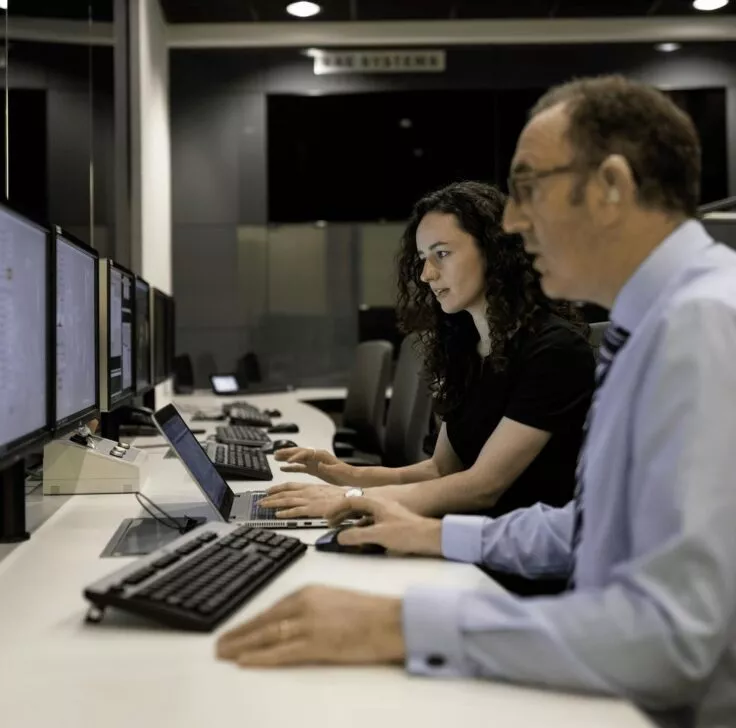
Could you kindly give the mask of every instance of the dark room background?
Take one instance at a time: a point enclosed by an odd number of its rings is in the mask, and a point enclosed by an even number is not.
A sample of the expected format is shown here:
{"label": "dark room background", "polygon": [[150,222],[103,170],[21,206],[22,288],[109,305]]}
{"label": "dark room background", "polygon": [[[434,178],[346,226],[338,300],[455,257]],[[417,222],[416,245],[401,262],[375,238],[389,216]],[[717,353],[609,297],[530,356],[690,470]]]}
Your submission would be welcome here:
{"label": "dark room background", "polygon": [[678,54],[659,54],[651,44],[448,48],[445,73],[315,76],[311,59],[300,50],[171,50],[172,183],[174,292],[178,299],[178,348],[192,355],[199,384],[206,385],[206,368],[231,369],[244,351],[256,351],[271,379],[310,384],[343,382],[358,335],[357,319],[359,306],[391,306],[395,295],[393,261],[403,222],[417,196],[457,178],[477,178],[504,184],[516,140],[529,108],[547,86],[579,75],[620,72],[648,81],[672,93],[677,102],[692,114],[704,137],[703,200],[712,200],[736,191],[736,44],[687,44]]}

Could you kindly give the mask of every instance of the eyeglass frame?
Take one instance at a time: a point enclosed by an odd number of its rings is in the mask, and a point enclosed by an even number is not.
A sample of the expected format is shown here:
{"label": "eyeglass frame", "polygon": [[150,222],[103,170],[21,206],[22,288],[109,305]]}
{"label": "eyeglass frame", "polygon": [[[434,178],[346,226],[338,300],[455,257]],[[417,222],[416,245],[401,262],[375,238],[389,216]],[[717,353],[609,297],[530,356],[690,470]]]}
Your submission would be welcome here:
{"label": "eyeglass frame", "polygon": [[517,205],[524,204],[518,192],[517,184],[520,182],[535,182],[556,175],[574,172],[583,171],[591,166],[577,162],[571,162],[567,164],[557,166],[546,170],[523,172],[517,175],[511,174],[507,179],[507,186],[509,198]]}

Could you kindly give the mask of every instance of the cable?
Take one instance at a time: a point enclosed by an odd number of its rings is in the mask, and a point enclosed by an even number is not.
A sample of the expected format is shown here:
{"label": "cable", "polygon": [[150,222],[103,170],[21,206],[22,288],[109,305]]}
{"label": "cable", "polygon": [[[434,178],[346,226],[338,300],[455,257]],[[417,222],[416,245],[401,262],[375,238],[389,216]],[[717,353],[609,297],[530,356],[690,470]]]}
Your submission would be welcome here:
{"label": "cable", "polygon": [[[171,529],[179,531],[180,534],[186,534],[200,524],[200,520],[184,515],[183,519],[185,519],[183,524],[178,521],[182,519],[176,519],[149,498],[140,492],[136,492],[135,497],[139,504],[154,520]],[[168,521],[161,518],[149,509],[143,501],[144,500],[163,515]]]}

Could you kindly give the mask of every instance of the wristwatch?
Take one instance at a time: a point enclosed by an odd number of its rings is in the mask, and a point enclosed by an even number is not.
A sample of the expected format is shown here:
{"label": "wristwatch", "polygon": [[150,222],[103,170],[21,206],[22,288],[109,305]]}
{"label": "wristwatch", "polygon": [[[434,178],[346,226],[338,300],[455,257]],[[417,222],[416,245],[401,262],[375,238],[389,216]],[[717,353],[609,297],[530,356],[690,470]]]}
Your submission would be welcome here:
{"label": "wristwatch", "polygon": [[345,493],[345,498],[356,497],[363,497],[364,493],[363,489],[358,487],[350,487]]}

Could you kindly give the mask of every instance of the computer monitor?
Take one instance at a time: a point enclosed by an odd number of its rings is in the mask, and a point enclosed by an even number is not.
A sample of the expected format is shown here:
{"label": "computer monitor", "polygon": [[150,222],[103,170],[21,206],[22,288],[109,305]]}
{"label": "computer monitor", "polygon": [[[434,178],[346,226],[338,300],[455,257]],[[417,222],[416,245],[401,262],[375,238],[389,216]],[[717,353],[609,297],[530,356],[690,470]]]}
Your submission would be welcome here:
{"label": "computer monitor", "polygon": [[100,407],[103,412],[109,412],[120,406],[128,404],[134,393],[135,386],[134,375],[133,342],[133,315],[135,288],[134,275],[128,270],[108,259],[101,259],[99,267],[100,273],[100,324]]}
{"label": "computer monitor", "polygon": [[4,205],[0,205],[0,317],[0,467],[10,466],[31,448],[41,445],[50,435],[51,411],[49,391],[51,387],[50,316],[49,284],[50,280],[50,239],[48,229],[38,225]]}
{"label": "computer monitor", "polygon": [[169,376],[169,363],[167,360],[167,326],[168,322],[167,301],[168,297],[164,293],[157,289],[153,289],[153,294],[152,298],[153,306],[153,328],[154,368],[154,380],[155,384],[159,384],[165,381]]}
{"label": "computer monitor", "polygon": [[135,327],[135,365],[136,394],[141,395],[150,390],[153,385],[151,334],[151,292],[149,284],[139,277],[135,278],[135,309],[134,313]]}
{"label": "computer monitor", "polygon": [[54,432],[58,436],[87,422],[99,415],[99,324],[98,253],[58,227],[54,231],[54,317],[55,379]]}
{"label": "computer monitor", "polygon": [[736,251],[736,212],[714,212],[706,215],[702,221],[706,229],[714,239],[725,244]]}

